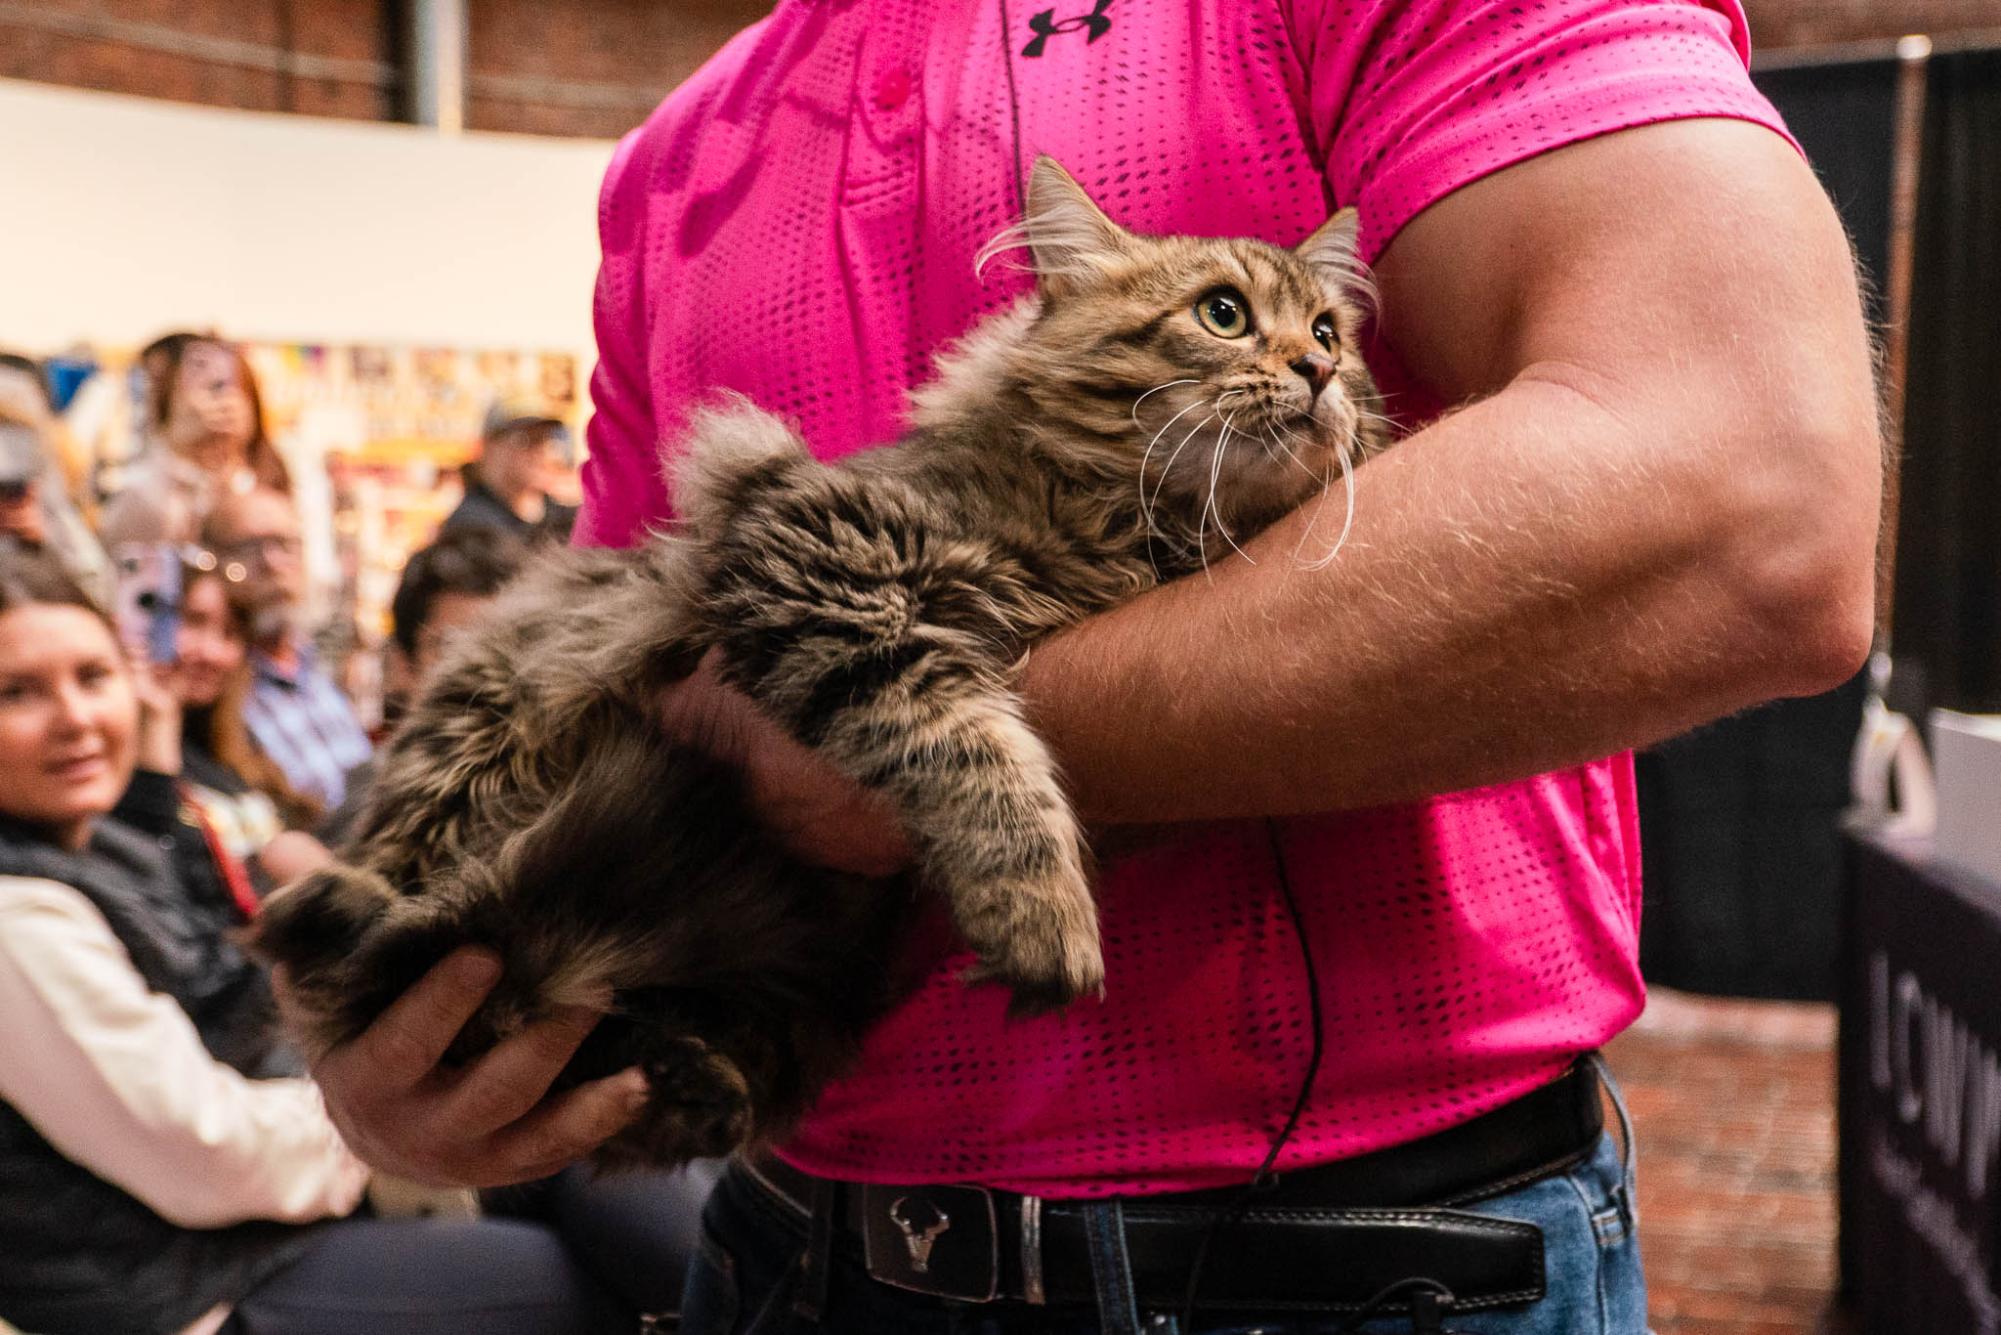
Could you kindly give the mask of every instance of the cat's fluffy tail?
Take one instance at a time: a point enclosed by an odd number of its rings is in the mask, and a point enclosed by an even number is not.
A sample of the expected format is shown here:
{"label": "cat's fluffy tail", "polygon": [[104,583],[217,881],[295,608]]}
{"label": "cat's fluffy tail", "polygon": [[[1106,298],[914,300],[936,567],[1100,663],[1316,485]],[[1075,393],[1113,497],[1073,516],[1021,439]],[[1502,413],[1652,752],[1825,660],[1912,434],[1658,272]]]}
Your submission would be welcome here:
{"label": "cat's fluffy tail", "polygon": [[813,463],[807,447],[785,422],[759,408],[740,395],[730,394],[694,413],[679,448],[670,451],[664,467],[676,509],[697,533],[715,533],[751,492],[783,480],[795,468]]}

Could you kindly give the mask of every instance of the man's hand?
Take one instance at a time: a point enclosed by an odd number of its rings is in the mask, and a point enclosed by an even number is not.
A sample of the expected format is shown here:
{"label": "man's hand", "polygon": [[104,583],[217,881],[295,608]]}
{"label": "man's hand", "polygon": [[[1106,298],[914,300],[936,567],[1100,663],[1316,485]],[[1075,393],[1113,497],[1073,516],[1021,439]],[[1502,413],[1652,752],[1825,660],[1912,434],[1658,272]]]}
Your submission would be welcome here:
{"label": "man's hand", "polygon": [[[383,1171],[433,1185],[491,1187],[544,1177],[585,1155],[626,1126],[645,1104],[649,1088],[642,1074],[632,1069],[551,1096],[548,1088],[601,1016],[598,1011],[573,1007],[510,1038],[464,1069],[440,1069],[439,1060],[500,978],[500,963],[488,952],[464,947],[437,964],[356,1039],[326,1054],[313,1069],[335,1125],[358,1158]],[[282,970],[272,980],[282,1008],[288,1003]]]}
{"label": "man's hand", "polygon": [[659,717],[666,734],[744,772],[758,816],[801,859],[825,867],[872,876],[890,875],[910,864],[913,850],[888,801],[860,786],[783,731],[746,696],[723,682],[713,650],[692,674],[663,695]]}

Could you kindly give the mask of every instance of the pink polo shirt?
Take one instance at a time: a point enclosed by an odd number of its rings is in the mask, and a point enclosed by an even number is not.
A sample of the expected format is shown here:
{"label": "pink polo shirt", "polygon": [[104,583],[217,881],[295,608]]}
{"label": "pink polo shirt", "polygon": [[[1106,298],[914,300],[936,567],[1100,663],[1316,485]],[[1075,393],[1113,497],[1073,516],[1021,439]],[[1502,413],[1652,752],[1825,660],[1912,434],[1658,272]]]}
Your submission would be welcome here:
{"label": "pink polo shirt", "polygon": [[[726,386],[796,420],[826,458],[891,439],[935,349],[1020,293],[1024,276],[999,265],[975,277],[974,252],[1018,214],[1017,169],[1045,151],[1065,164],[1119,222],[1138,230],[1300,240],[1339,202],[1359,204],[1371,258],[1416,212],[1464,183],[1549,148],[1644,122],[1705,115],[1779,123],[1746,77],[1746,28],[1735,1],[1468,0],[1053,0],[786,0],[705,66],[619,147],[602,194],[597,369],[581,540],[626,545],[672,512],[655,455],[699,396]],[[1099,888],[1107,949],[1107,998],[1027,1023],[1005,1022],[1003,994],[957,983],[968,957],[941,941],[927,982],[876,1030],[854,1072],[833,1086],[784,1151],[803,1169],[854,1180],[973,1181],[1054,1196],[1154,1192],[1243,1181],[1290,1109],[1308,1060],[1310,996],[1276,878],[1270,827],[1253,821],[1188,827],[1172,842],[1105,867]],[[1346,1157],[1441,1130],[1530,1090],[1621,1030],[1640,1010],[1638,849],[1630,759],[1623,756],[1511,784],[1404,805],[1279,822],[1276,833],[1316,957],[1328,1047],[1319,1079],[1281,1168]]]}

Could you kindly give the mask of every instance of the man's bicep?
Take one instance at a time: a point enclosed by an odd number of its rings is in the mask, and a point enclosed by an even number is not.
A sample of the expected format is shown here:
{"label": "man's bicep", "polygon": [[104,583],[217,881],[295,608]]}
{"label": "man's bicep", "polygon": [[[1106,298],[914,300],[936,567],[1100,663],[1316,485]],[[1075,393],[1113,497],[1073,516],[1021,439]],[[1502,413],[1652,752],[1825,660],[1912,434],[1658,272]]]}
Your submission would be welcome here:
{"label": "man's bicep", "polygon": [[1601,526],[1592,541],[1656,553],[1659,568],[1687,571],[1694,589],[1731,590],[1760,628],[1758,643],[1788,640],[1804,646],[1801,673],[1782,690],[1822,689],[1845,676],[1868,639],[1882,470],[1872,363],[1850,251],[1829,201],[1789,143],[1757,124],[1706,120],[1663,123],[1580,143],[1492,175],[1442,199],[1395,238],[1378,268],[1386,335],[1412,373],[1447,403],[1492,395],[1517,403],[1515,448],[1538,482],[1625,496],[1624,503],[1579,507]]}
{"label": "man's bicep", "polygon": [[1717,391],[1741,393],[1750,410],[1815,399],[1829,412],[1862,420],[1872,417],[1869,353],[1849,249],[1835,214],[1810,170],[1783,138],[1752,122],[1709,119],[1660,123],[1589,140],[1516,164],[1446,196],[1404,226],[1378,262],[1386,337],[1410,370],[1450,402],[1497,391],[1529,367],[1554,364],[1600,380],[1616,395],[1674,395],[1677,383],[1702,393],[1718,411]]}

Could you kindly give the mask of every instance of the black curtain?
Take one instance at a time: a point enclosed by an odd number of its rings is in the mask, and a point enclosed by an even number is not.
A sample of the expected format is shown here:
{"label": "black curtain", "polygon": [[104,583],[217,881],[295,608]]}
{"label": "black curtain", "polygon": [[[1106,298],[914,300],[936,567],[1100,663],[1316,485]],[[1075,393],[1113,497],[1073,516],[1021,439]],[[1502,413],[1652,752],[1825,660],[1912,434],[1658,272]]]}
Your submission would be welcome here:
{"label": "black curtain", "polygon": [[1871,320],[1882,319],[1881,286],[1888,269],[1894,124],[1898,62],[1888,57],[1835,63],[1799,63],[1754,70],[1753,81],[1778,110],[1805,151],[1823,186],[1827,189],[1854,244],[1865,280]]}
{"label": "black curtain", "polygon": [[[1651,981],[1699,992],[1750,997],[1829,999],[1834,996],[1839,918],[1839,818],[1848,801],[1848,765],[1865,691],[1861,677],[1836,692],[1809,699],[1776,702],[1657,746],[1637,758],[1645,888],[1642,934],[1642,968]],[[1897,63],[1892,58],[1759,69],[1753,77],[1801,143],[1853,239],[1877,316],[1881,275],[1886,271]]]}
{"label": "black curtain", "polygon": [[1913,684],[1914,704],[2001,713],[2001,50],[1942,53],[1930,61],[1916,229],[1893,644],[1897,677]]}

